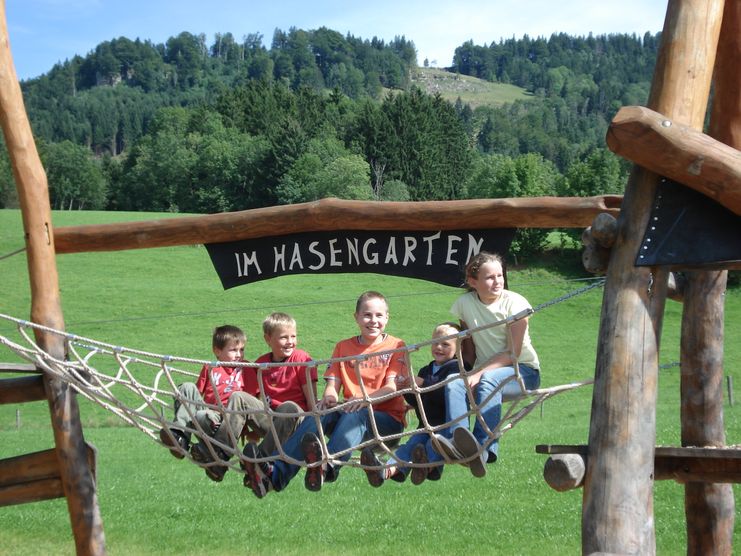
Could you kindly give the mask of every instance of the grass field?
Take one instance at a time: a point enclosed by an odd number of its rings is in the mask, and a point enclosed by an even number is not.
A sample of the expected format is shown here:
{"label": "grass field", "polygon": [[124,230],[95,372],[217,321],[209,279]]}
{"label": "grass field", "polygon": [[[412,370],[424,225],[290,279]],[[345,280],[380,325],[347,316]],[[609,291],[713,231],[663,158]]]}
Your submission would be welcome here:
{"label": "grass field", "polygon": [[[391,483],[373,490],[359,469],[345,469],[340,480],[316,494],[306,491],[298,479],[284,492],[258,500],[242,484],[242,476],[230,471],[222,483],[212,483],[198,466],[172,458],[167,450],[139,431],[125,426],[99,407],[80,400],[86,439],[98,447],[98,496],[110,555],[207,554],[576,554],[580,552],[581,491],[556,493],[542,480],[544,457],[534,453],[535,444],[587,442],[592,389],[584,388],[550,400],[504,436],[498,462],[483,479],[475,479],[461,466],[449,466],[442,481],[419,486]],[[189,357],[209,359],[211,328],[227,322],[242,326],[248,334],[247,357],[253,359],[265,351],[259,323],[272,310],[284,310],[296,316],[301,346],[317,358],[329,357],[334,342],[357,332],[351,316],[358,293],[377,288],[389,297],[391,316],[388,331],[410,343],[427,339],[435,323],[449,319],[448,309],[460,290],[426,282],[374,275],[337,275],[286,277],[223,291],[203,246],[107,253],[64,255],[57,257],[67,331],[115,344]],[[531,330],[543,367],[544,387],[589,378],[593,373],[602,290],[598,289],[538,312],[531,320]],[[0,508],[0,552],[4,554],[70,554],[75,551],[66,503],[60,500]],[[0,459],[52,447],[53,443],[46,403],[38,402],[16,406],[0,406]],[[564,252],[555,263],[510,270],[509,287],[524,294],[535,306],[579,287],[578,253]],[[683,487],[673,482],[656,483],[654,503],[658,554],[685,554]],[[0,313],[27,318],[30,300],[25,258],[22,254],[1,260]],[[679,445],[679,367],[661,369],[657,410],[657,444]],[[741,291],[735,288],[726,295],[726,374],[741,382]],[[678,362],[681,305],[670,301],[667,305],[662,342],[661,364]],[[23,246],[19,211],[0,210],[0,256]],[[148,218],[161,215],[75,212],[53,214],[56,226]],[[741,409],[725,404],[727,443],[741,443]],[[417,352],[412,358],[415,369],[429,361],[429,353]],[[0,320],[0,334],[12,334],[12,327]],[[12,354],[0,348],[0,361],[12,360]]]}
{"label": "grass field", "polygon": [[418,67],[413,73],[412,82],[423,90],[430,94],[440,94],[442,98],[454,104],[458,98],[473,109],[482,106],[498,106],[518,100],[525,100],[533,97],[524,89],[510,84],[489,82],[475,77],[449,72],[443,69]]}

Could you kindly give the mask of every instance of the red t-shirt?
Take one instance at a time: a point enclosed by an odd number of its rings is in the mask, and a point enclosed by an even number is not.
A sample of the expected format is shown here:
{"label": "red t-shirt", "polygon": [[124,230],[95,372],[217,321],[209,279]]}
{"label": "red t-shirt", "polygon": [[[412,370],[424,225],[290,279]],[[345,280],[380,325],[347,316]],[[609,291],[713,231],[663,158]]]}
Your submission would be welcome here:
{"label": "red t-shirt", "polygon": [[[310,382],[317,382],[317,372],[316,367],[309,367],[301,365],[290,365],[290,363],[307,362],[312,360],[309,354],[303,350],[295,349],[289,357],[282,361],[284,365],[263,369],[262,374],[264,390],[270,401],[271,408],[275,408],[283,402],[292,401],[296,403],[304,410],[309,410],[309,405],[304,393],[303,386],[307,385],[307,368]],[[246,370],[245,391],[259,398],[260,392],[257,380],[257,369],[251,368]],[[274,363],[272,353],[270,352],[259,357],[255,363]]]}
{"label": "red t-shirt", "polygon": [[[216,388],[222,404],[226,405],[232,393],[244,389],[244,369],[240,367],[236,368],[224,367],[210,367],[210,365],[204,365],[197,380],[196,385],[203,398],[203,401],[208,404],[217,404],[212,383]],[[209,370],[212,378],[209,380]]]}
{"label": "red t-shirt", "polygon": [[[388,380],[403,376],[408,376],[409,372],[404,351],[400,351],[390,354],[385,354],[372,356],[360,362],[359,371],[367,394],[371,394],[383,387]],[[406,345],[403,341],[387,334],[381,343],[370,345],[361,344],[357,336],[338,342],[335,347],[332,358],[339,358],[351,356],[363,355],[402,348]],[[363,395],[355,367],[358,361],[352,360],[331,363],[324,377],[336,377],[339,382],[336,386],[339,394],[341,386],[345,398]],[[386,412],[399,422],[404,422],[406,408],[403,396],[399,395],[381,403],[373,404],[374,409]]]}

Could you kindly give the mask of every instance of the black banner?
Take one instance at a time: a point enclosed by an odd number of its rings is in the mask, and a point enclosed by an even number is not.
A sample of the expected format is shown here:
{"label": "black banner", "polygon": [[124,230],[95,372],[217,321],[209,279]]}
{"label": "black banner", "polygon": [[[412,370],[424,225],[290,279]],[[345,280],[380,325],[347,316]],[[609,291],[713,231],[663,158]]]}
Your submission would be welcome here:
{"label": "black banner", "polygon": [[462,271],[469,258],[482,250],[506,255],[516,229],[408,232],[402,231],[348,231],[303,233],[205,245],[225,289],[283,275],[314,273],[375,273],[416,278],[452,286],[460,286],[463,280]]}

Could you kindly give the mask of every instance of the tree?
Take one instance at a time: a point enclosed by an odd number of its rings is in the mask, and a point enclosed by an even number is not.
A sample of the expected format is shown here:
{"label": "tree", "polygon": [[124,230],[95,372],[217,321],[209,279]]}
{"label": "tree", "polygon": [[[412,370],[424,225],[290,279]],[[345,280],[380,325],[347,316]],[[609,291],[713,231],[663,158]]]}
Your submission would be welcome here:
{"label": "tree", "polygon": [[83,209],[98,210],[105,207],[106,199],[106,183],[99,162],[92,158],[90,151],[69,141],[58,143],[41,144],[40,155],[46,171],[51,205],[57,209]]}

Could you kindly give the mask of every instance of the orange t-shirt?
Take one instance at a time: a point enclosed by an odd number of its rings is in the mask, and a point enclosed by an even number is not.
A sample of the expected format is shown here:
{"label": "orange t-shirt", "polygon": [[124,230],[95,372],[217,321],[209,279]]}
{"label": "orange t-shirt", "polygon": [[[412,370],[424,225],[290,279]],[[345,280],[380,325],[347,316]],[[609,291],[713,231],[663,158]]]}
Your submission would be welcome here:
{"label": "orange t-shirt", "polygon": [[[331,363],[324,376],[329,377],[335,377],[338,381],[336,387],[339,394],[340,386],[345,398],[363,395],[360,385],[359,372],[367,394],[371,394],[380,389],[391,379],[409,374],[405,351],[371,356],[363,360],[350,360]],[[371,354],[401,348],[405,346],[403,341],[387,334],[384,339],[379,343],[372,345],[361,344],[357,336],[338,342],[335,347],[332,358],[338,358]],[[405,402],[403,396],[399,395],[383,402],[373,404],[374,410],[383,411],[390,415],[396,420],[403,423],[405,414]]]}

